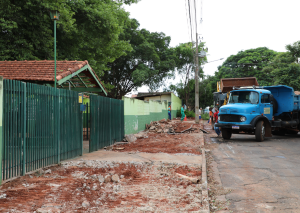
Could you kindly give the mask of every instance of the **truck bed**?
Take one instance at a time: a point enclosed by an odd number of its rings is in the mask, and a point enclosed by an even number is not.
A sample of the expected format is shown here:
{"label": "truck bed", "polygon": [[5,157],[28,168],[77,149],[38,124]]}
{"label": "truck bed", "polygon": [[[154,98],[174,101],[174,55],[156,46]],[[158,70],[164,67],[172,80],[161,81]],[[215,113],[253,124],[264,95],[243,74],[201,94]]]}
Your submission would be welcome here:
{"label": "truck bed", "polygon": [[273,114],[276,116],[278,116],[285,112],[299,111],[300,109],[300,95],[295,95],[294,90],[293,88],[288,86],[283,85],[279,85],[275,86],[266,86],[262,88],[270,91],[276,100],[278,104],[278,108],[277,113]]}

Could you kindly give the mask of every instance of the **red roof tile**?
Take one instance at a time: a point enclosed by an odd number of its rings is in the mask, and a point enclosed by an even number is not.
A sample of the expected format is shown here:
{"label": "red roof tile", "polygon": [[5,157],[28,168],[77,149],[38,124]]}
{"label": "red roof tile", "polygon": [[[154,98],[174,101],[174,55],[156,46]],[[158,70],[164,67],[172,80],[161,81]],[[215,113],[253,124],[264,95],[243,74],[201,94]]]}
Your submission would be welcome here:
{"label": "red roof tile", "polygon": [[[28,61],[0,61],[0,76],[6,79],[19,80],[28,80],[49,81],[54,81],[54,61],[47,60],[37,61]],[[88,64],[88,61],[57,61],[57,75],[55,79],[60,80],[69,75],[75,72],[84,66]]]}

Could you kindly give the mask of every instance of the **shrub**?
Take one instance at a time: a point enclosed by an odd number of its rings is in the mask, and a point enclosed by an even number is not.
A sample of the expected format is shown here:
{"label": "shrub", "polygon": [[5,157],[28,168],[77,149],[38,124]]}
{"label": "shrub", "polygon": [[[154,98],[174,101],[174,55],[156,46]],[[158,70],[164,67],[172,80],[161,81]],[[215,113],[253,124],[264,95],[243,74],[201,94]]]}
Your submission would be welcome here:
{"label": "shrub", "polygon": [[192,111],[185,111],[185,113],[186,117],[190,117],[195,118],[195,113]]}
{"label": "shrub", "polygon": [[209,118],[209,114],[205,113],[206,114],[202,114],[201,116],[203,120],[209,120],[210,116]]}
{"label": "shrub", "polygon": [[181,110],[177,110],[176,117],[181,117]]}

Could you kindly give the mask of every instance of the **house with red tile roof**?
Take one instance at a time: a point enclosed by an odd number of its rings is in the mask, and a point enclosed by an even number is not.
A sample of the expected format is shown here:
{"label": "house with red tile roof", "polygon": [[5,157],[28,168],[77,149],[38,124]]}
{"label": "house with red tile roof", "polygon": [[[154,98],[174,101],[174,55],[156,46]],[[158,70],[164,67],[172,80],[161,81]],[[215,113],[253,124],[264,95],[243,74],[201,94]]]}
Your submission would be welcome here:
{"label": "house with red tile roof", "polygon": [[[94,71],[89,65],[88,61],[78,61],[57,61],[56,64],[57,70],[56,72],[57,88],[61,88],[73,90],[81,92],[103,93],[107,96],[107,92],[104,86]],[[55,79],[54,78],[55,74],[54,69],[54,61],[49,60],[33,61],[28,61],[0,61],[0,75],[5,79],[17,80],[27,82],[41,84],[49,86],[54,86]]]}

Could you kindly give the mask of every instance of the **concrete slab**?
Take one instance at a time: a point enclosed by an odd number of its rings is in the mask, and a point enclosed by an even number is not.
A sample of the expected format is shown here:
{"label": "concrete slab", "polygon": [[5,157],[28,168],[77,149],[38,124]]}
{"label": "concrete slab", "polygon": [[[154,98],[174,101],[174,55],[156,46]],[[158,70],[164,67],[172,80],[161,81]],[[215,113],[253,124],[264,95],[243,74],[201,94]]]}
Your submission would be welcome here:
{"label": "concrete slab", "polygon": [[70,160],[71,161],[91,160],[106,161],[125,162],[123,161],[148,162],[159,162],[161,161],[165,163],[191,164],[198,164],[200,167],[202,164],[202,156],[200,155],[192,155],[184,153],[175,154],[159,153],[132,153],[108,151],[103,150],[99,150],[99,151],[88,153],[83,154],[83,156]]}
{"label": "concrete slab", "polygon": [[124,162],[124,161],[147,162],[151,162],[151,161],[147,159],[143,159],[142,157],[136,155],[132,155],[125,152],[118,152],[110,151],[100,150],[91,153],[87,153],[83,154],[83,156],[70,160],[71,161],[91,160],[106,161]]}
{"label": "concrete slab", "polygon": [[151,161],[161,161],[167,163],[189,164],[199,164],[199,166],[202,165],[202,156],[200,155],[189,155],[182,153],[175,154],[159,153],[137,153],[136,155],[146,159],[148,159]]}

